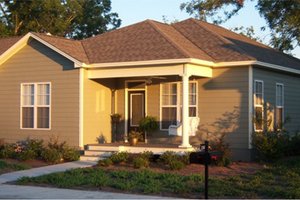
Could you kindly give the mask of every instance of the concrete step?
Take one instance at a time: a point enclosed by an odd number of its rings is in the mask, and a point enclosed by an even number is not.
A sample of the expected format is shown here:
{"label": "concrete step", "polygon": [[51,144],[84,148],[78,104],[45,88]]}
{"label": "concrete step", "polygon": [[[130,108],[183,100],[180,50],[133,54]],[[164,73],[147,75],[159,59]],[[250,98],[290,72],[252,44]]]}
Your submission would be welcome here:
{"label": "concrete step", "polygon": [[90,161],[95,162],[96,162],[100,160],[105,159],[99,156],[91,156],[93,155],[89,156],[83,155],[84,156],[80,156],[80,161],[87,161],[92,162]]}
{"label": "concrete step", "polygon": [[92,150],[85,150],[84,153],[85,156],[95,156],[104,157],[108,157],[114,152],[110,151],[106,151]]}
{"label": "concrete step", "polygon": [[109,152],[107,151],[114,152],[118,152],[119,150],[119,146],[109,146],[93,145],[88,145],[87,148],[87,150],[100,151],[104,151]]}

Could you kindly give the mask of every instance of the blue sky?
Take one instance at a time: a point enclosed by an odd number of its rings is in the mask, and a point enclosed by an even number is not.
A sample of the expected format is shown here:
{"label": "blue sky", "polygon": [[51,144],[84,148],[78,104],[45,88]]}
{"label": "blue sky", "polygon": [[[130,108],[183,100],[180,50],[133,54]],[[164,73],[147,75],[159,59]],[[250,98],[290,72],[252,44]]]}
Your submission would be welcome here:
{"label": "blue sky", "polygon": [[[163,22],[163,16],[165,16],[169,21],[173,21],[175,19],[180,20],[180,21],[191,17],[186,13],[179,8],[181,3],[188,1],[189,0],[111,0],[112,4],[112,11],[117,12],[122,20],[122,27],[142,21],[148,19],[150,19]],[[250,1],[246,1],[245,8],[242,9],[237,16],[232,17],[229,21],[221,25],[227,28],[231,28],[243,26],[245,27],[252,26],[254,27],[256,35],[263,39],[264,41],[268,41],[269,33],[260,31],[260,27],[265,26],[265,20],[259,16],[258,12],[255,8],[255,2]],[[296,57],[300,58],[300,48],[298,47],[292,52]]]}

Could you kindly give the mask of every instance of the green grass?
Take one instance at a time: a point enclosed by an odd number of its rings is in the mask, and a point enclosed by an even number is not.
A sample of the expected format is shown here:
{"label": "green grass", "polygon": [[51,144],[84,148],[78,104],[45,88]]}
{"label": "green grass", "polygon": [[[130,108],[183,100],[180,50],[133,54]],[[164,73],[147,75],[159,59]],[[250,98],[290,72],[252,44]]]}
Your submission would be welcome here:
{"label": "green grass", "polygon": [[[62,173],[58,173],[32,178],[25,177],[18,180],[17,184],[30,184],[43,185],[48,184],[53,186],[62,188],[103,189],[110,188],[126,192],[147,194],[172,196],[192,198],[198,198],[203,197],[204,185],[204,180],[202,175],[195,175],[185,176],[168,173],[163,174],[150,171],[151,170],[131,171],[111,171],[98,168],[88,168],[86,169],[75,169]],[[262,170],[253,175],[244,174],[242,175],[224,178],[210,178],[209,187],[209,197],[212,198],[300,198],[300,157],[294,157],[273,164],[267,169]]]}
{"label": "green grass", "polygon": [[7,172],[16,171],[28,169],[30,168],[29,166],[22,164],[14,164],[8,163],[2,160],[0,160],[0,174],[6,173]]}

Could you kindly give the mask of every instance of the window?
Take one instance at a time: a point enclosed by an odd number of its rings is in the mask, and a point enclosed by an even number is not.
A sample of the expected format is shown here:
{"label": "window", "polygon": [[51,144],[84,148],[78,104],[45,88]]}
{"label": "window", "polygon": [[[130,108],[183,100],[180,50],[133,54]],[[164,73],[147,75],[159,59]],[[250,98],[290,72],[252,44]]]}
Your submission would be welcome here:
{"label": "window", "polygon": [[[180,83],[165,83],[161,85],[161,102],[162,100],[161,107],[161,129],[165,130],[169,128],[170,125],[176,125],[178,121],[179,122],[181,121],[182,105],[182,84]],[[196,117],[197,115],[197,87],[196,82],[190,82],[189,85],[189,116],[192,117]]]}
{"label": "window", "polygon": [[264,88],[263,81],[257,80],[255,80],[254,89],[254,111],[255,123],[254,125],[255,131],[259,131],[263,130],[263,111],[264,93]]}
{"label": "window", "polygon": [[50,87],[50,83],[26,83],[21,85],[21,128],[26,129],[50,129],[50,92],[51,88]]}
{"label": "window", "polygon": [[276,102],[275,119],[275,128],[278,129],[282,129],[284,114],[284,109],[283,111],[284,105],[284,85],[279,83],[277,83],[276,86]]}

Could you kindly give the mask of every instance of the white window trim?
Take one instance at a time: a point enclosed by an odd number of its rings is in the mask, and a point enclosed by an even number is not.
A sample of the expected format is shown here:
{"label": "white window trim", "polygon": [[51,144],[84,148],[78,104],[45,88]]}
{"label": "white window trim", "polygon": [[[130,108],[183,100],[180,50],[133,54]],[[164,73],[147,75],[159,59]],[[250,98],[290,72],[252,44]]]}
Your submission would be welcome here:
{"label": "white window trim", "polygon": [[[163,131],[168,131],[168,129],[163,129],[162,126],[162,108],[165,107],[172,107],[177,108],[177,117],[176,121],[180,122],[182,121],[182,117],[180,114],[180,110],[181,112],[182,105],[179,105],[180,99],[182,91],[180,89],[180,85],[182,82],[178,81],[180,82],[166,82],[160,83],[160,130]],[[176,83],[177,85],[177,105],[162,105],[162,85],[165,84],[173,84]],[[189,85],[191,83],[195,83],[196,85],[196,105],[188,106],[191,107],[196,107],[196,116],[194,117],[198,117],[198,85],[198,81],[194,80],[190,80],[192,81],[189,81]]]}
{"label": "white window trim", "polygon": [[[282,83],[276,83],[275,93],[276,97],[275,96],[276,100],[276,106],[275,104],[276,108],[283,108],[282,109],[282,123],[284,120],[284,84]],[[277,93],[277,86],[282,86],[282,106],[278,106],[277,97],[278,96]],[[277,119],[275,119],[275,126],[277,126],[276,121],[277,123]],[[275,117],[277,116],[277,112],[276,114],[275,112]],[[275,110],[276,113],[276,109]]]}
{"label": "white window trim", "polygon": [[[264,81],[260,80],[254,80],[254,87],[253,92],[254,90],[253,97],[254,112],[253,112],[255,115],[255,108],[257,107],[261,107],[262,109],[262,119],[264,119]],[[261,83],[262,85],[262,105],[258,104],[256,104],[256,83]],[[260,132],[263,131],[264,127],[264,123],[262,126],[262,129],[256,129],[256,125],[254,123],[254,129],[256,132]]]}
{"label": "white window trim", "polygon": [[[51,130],[51,115],[52,93],[52,87],[51,82],[30,82],[26,83],[21,83],[20,86],[20,129],[23,130]],[[34,128],[24,128],[22,127],[23,121],[22,116],[23,100],[23,85],[34,85],[34,105],[25,107],[33,107],[34,109]],[[37,102],[37,85],[39,85],[40,84],[49,84],[50,88],[49,95],[49,105],[38,105]],[[49,107],[49,128],[37,128],[37,108],[40,107]]]}

